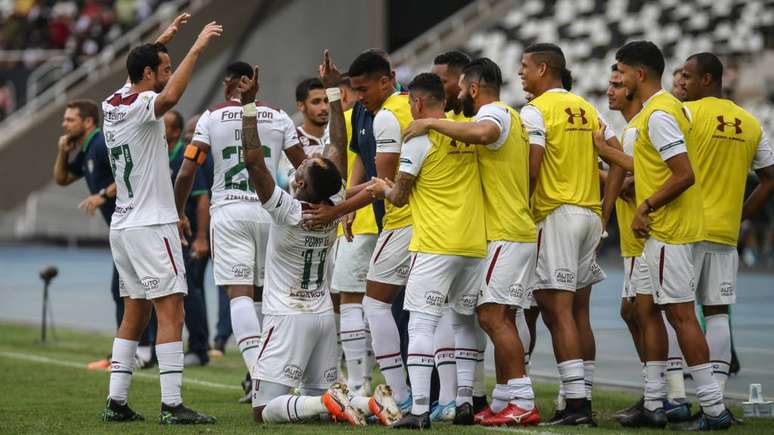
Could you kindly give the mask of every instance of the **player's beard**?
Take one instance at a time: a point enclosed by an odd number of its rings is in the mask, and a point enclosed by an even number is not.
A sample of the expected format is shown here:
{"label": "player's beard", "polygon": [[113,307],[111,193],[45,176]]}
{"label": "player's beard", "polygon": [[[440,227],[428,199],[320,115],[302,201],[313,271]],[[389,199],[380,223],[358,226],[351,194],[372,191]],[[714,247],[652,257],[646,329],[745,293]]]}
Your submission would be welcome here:
{"label": "player's beard", "polygon": [[445,108],[446,113],[447,112],[452,111],[457,112],[462,109],[461,108],[460,100],[458,98],[454,97],[455,98],[448,98],[447,100],[447,104]]}
{"label": "player's beard", "polygon": [[625,97],[628,101],[633,101],[638,89],[636,83],[633,89],[628,89],[627,87],[627,91]]}
{"label": "player's beard", "polygon": [[462,111],[464,116],[468,117],[472,117],[476,115],[475,107],[473,97],[469,94],[467,94],[462,97],[461,101]]}

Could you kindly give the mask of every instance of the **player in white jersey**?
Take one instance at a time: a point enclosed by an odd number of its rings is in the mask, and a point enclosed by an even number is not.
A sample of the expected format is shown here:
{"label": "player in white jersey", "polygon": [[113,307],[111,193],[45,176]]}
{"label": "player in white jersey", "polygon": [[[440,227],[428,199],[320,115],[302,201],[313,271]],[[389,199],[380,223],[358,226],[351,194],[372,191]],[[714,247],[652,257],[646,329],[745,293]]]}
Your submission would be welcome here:
{"label": "player in white jersey", "polygon": [[[332,203],[331,199],[341,191],[341,176],[334,163],[325,158],[306,159],[298,168],[293,181],[296,194],[292,196],[278,187],[264,160],[264,152],[255,120],[256,110],[254,100],[258,87],[257,67],[251,79],[243,78],[240,87],[244,113],[242,124],[244,161],[262,207],[272,217],[266,265],[265,322],[257,361],[253,369],[253,414],[257,422],[291,422],[315,417],[328,412],[333,419],[356,425],[365,425],[364,416],[349,403],[346,385],[333,384],[337,377],[335,324],[329,292],[330,261],[326,258],[335,239],[336,222],[308,229],[301,224],[302,210],[312,203]],[[371,407],[385,424],[390,424],[399,413],[387,387],[381,387],[376,398],[360,400],[359,406],[366,414]],[[301,386],[302,396],[289,396],[290,389]]]}
{"label": "player in white jersey", "polygon": [[211,39],[221,34],[223,28],[214,22],[206,25],[177,69],[172,75],[170,58],[164,45],[188,19],[189,14],[182,14],[154,44],[143,44],[131,50],[126,61],[130,81],[103,102],[104,133],[117,188],[117,200],[110,231],[110,246],[120,279],[120,293],[125,301],[125,314],[113,344],[109,396],[101,418],[106,421],[130,421],[144,419],[128,407],[127,400],[139,337],[147,324],[154,307],[158,320],[156,345],[161,387],[161,424],[199,423],[214,423],[215,419],[187,408],[182,404],[181,390],[184,359],[182,338],[183,302],[187,289],[172,188],[169,178],[169,162],[164,134],[163,115],[175,105],[181,97],[191,76],[196,60]]}
{"label": "player in white jersey", "polygon": [[[261,289],[263,282],[266,244],[270,220],[269,214],[259,206],[260,200],[249,180],[242,156],[241,134],[242,110],[237,89],[240,77],[252,75],[252,68],[246,62],[234,62],[227,67],[224,82],[225,101],[204,112],[198,121],[191,144],[186,148],[184,162],[175,184],[175,192],[178,214],[184,220],[185,204],[190,193],[197,165],[201,165],[207,153],[212,151],[214,166],[211,213],[211,236],[214,276],[217,285],[226,287],[229,295],[232,327],[236,341],[249,372],[257,359],[261,324]],[[265,162],[275,180],[281,154],[285,153],[295,167],[306,158],[297,138],[294,124],[285,112],[257,102],[257,126],[263,140]],[[243,401],[248,401],[249,388],[248,384]]]}
{"label": "player in white jersey", "polygon": [[297,132],[299,140],[303,147],[306,155],[310,157],[322,155],[324,145],[329,141],[327,128],[329,119],[330,107],[322,81],[317,77],[305,79],[299,83],[295,90],[297,108],[303,115],[303,124],[297,127]]}

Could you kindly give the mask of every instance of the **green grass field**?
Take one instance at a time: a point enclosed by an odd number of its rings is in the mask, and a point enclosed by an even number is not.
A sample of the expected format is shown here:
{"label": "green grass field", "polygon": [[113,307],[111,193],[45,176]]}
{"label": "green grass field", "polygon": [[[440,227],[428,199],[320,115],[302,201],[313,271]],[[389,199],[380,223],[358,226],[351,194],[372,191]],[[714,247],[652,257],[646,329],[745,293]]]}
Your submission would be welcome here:
{"label": "green grass field", "polygon": [[[208,367],[185,369],[183,397],[188,405],[218,417],[217,425],[190,427],[159,427],[157,420],[160,396],[157,369],[142,371],[134,376],[130,397],[133,408],[147,417],[145,422],[114,424],[103,423],[99,418],[108,390],[108,372],[85,369],[86,362],[104,357],[111,347],[111,336],[58,329],[56,339],[44,344],[40,343],[37,328],[7,323],[0,323],[0,430],[3,434],[30,433],[219,433],[333,433],[337,431],[367,431],[371,433],[387,433],[390,429],[377,426],[356,429],[343,425],[320,423],[257,426],[252,420],[249,406],[236,403],[241,391],[237,384],[245,372],[242,361],[234,348],[223,358],[212,361]],[[664,432],[623,430],[612,418],[613,412],[629,405],[637,398],[633,395],[599,389],[595,393],[594,406],[600,429],[517,428],[513,429],[495,428],[490,431],[504,431],[544,433],[660,433]],[[535,386],[539,406],[545,419],[552,413],[551,399],[557,394],[555,385],[539,384]],[[731,433],[774,433],[774,420],[748,420],[744,426],[732,428]],[[435,424],[432,431],[443,433],[468,434],[488,432],[480,427],[461,427],[448,424]],[[741,409],[734,407],[735,415],[741,415]]]}

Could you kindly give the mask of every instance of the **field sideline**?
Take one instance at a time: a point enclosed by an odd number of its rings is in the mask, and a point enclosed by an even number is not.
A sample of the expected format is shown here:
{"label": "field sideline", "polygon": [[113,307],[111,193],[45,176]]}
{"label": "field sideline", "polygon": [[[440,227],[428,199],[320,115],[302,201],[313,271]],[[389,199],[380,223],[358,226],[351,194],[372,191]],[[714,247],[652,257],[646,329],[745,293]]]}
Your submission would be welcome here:
{"label": "field sideline", "polygon": [[[146,422],[109,425],[100,421],[99,416],[107,394],[108,373],[85,370],[85,363],[103,356],[110,347],[111,336],[65,330],[57,330],[55,339],[44,345],[39,342],[38,328],[10,323],[0,323],[0,382],[3,386],[3,393],[0,397],[0,433],[150,433],[156,431],[167,433],[251,433],[267,431],[274,433],[333,433],[337,431],[367,431],[371,433],[389,433],[390,429],[374,426],[362,429],[324,423],[258,426],[252,421],[249,406],[236,403],[241,391],[237,384],[244,372],[242,360],[233,348],[224,358],[212,361],[208,367],[185,369],[183,398],[190,406],[218,417],[218,424],[211,426],[159,428],[157,423],[159,396],[157,369],[143,371],[134,377],[130,397],[131,406],[146,417]],[[493,432],[505,431],[519,433],[664,433],[664,431],[624,431],[612,418],[612,413],[632,403],[637,397],[626,393],[596,390],[594,408],[601,428],[580,430],[569,428],[489,429]],[[555,385],[537,384],[535,388],[543,418],[549,418],[556,389]],[[744,426],[734,428],[728,433],[774,433],[774,419],[747,420]],[[437,433],[480,434],[484,429],[480,427],[459,427],[446,424],[435,424],[432,430]],[[741,410],[736,406],[732,408],[736,415],[741,415]]]}

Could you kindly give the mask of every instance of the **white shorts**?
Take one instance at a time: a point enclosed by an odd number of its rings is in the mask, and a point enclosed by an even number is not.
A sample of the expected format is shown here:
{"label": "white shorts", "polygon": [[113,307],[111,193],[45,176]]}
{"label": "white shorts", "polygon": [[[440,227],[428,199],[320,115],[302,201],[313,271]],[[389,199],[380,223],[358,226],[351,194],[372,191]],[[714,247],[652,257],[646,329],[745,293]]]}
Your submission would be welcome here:
{"label": "white shorts", "polygon": [[112,255],[119,274],[119,286],[120,296],[135,299],[156,299],[176,293],[187,294],[186,274],[178,228],[175,223],[117,229],[111,229],[109,236]]}
{"label": "white shorts", "polygon": [[403,286],[406,284],[408,278],[411,256],[408,250],[412,235],[412,226],[408,226],[392,230],[385,230],[379,236],[371,258],[367,275],[367,280],[382,283]]}
{"label": "white shorts", "polygon": [[698,303],[706,306],[735,304],[736,300],[735,288],[739,261],[738,253],[735,247],[711,242],[702,242],[696,245],[694,260],[695,277],[697,277],[696,298]]}
{"label": "white shorts", "polygon": [[681,303],[694,301],[695,297],[694,259],[696,244],[691,243],[676,245],[666,243],[650,237],[646,240],[642,257],[644,266],[639,269],[646,271],[650,284],[647,288],[634,287],[637,294],[651,294],[655,303],[659,305]]}
{"label": "white shorts", "polygon": [[621,295],[621,298],[633,298],[636,296],[636,292],[631,284],[631,279],[635,270],[637,270],[636,264],[638,257],[623,257],[624,271],[624,276]]}
{"label": "white shorts", "polygon": [[251,375],[254,380],[272,382],[293,388],[301,386],[312,389],[326,389],[337,380],[337,360],[338,352],[335,317],[332,312],[324,314],[264,315],[261,339],[261,348],[257,363],[253,367]]}
{"label": "white shorts", "polygon": [[488,246],[488,254],[484,265],[477,305],[492,303],[517,307],[529,308],[531,303],[537,257],[536,243],[526,243],[503,241],[489,241]]}
{"label": "white shorts", "polygon": [[450,308],[460,314],[470,315],[475,313],[482,271],[483,258],[423,253],[413,253],[411,267],[405,293],[404,310],[413,311],[442,317],[447,301]]}
{"label": "white shorts", "polygon": [[331,286],[331,293],[347,292],[350,293],[365,293],[366,283],[370,260],[373,254],[377,239],[377,235],[367,234],[354,235],[352,242],[348,242],[344,236],[339,237],[336,244],[336,249],[335,262]]}
{"label": "white shorts", "polygon": [[210,227],[214,277],[216,285],[254,285],[259,287],[263,285],[266,249],[271,221],[270,215],[263,209],[259,203],[251,202],[241,202],[228,204],[213,208]]}
{"label": "white shorts", "polygon": [[604,280],[606,276],[596,261],[596,250],[601,238],[602,228],[600,216],[589,209],[572,205],[562,205],[554,210],[542,221],[537,224],[538,234],[538,254],[535,290],[552,289],[574,291],[594,284]]}

